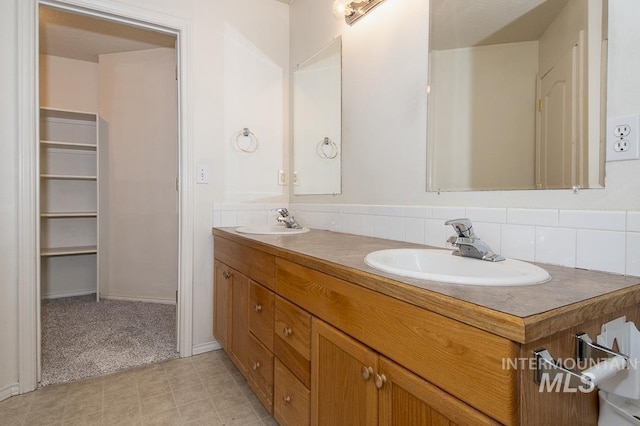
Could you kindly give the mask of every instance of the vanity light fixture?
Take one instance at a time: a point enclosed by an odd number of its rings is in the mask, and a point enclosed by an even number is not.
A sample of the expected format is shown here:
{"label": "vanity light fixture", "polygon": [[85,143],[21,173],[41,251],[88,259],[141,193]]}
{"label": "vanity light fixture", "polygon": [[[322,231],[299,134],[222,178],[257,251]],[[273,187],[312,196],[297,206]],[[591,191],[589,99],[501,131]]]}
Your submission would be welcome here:
{"label": "vanity light fixture", "polygon": [[339,17],[344,16],[347,24],[352,25],[359,19],[365,15],[375,7],[385,0],[335,0],[332,7],[334,15]]}

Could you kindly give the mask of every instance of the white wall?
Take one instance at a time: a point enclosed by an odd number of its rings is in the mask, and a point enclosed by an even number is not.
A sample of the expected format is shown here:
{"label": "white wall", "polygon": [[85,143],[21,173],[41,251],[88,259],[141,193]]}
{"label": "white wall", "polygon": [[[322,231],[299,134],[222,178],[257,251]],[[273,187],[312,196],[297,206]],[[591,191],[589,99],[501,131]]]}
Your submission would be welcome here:
{"label": "white wall", "polygon": [[0,97],[0,170],[0,325],[0,386],[0,400],[17,391],[13,386],[18,382],[17,371],[18,367],[17,350],[17,299],[18,295],[17,280],[17,175],[18,171],[17,160],[17,127],[16,88],[17,70],[15,66],[17,62],[16,13],[16,4],[12,1],[4,1],[0,7],[0,49],[3,53],[4,60],[0,61]]}
{"label": "white wall", "polygon": [[98,64],[91,62],[76,60],[67,58],[40,54],[40,105],[53,108],[87,112],[98,112]]}
{"label": "white wall", "polygon": [[433,143],[429,152],[431,158],[432,188],[449,190],[534,188],[535,182],[534,172],[536,79],[538,68],[538,43],[534,41],[435,51],[431,51],[431,80],[438,83],[431,86],[431,107],[428,128],[429,138]]}
{"label": "white wall", "polygon": [[[190,84],[187,95],[191,103],[192,125],[187,129],[194,142],[194,162],[209,165],[211,173],[209,185],[197,185],[195,189],[194,239],[193,326],[193,342],[198,350],[205,349],[213,340],[212,328],[213,296],[212,288],[213,250],[211,228],[214,201],[221,202],[236,196],[225,192],[225,178],[231,163],[227,147],[231,136],[225,126],[234,118],[226,116],[226,105],[233,99],[225,99],[225,88],[229,84],[240,86],[245,81],[264,81],[262,74],[265,68],[282,69],[280,88],[266,87],[233,101],[255,106],[268,113],[273,110],[277,119],[259,124],[265,130],[258,133],[269,147],[270,141],[282,147],[268,148],[270,154],[264,158],[275,179],[283,157],[287,160],[288,117],[288,74],[289,64],[288,29],[288,5],[274,0],[123,0],[109,2],[115,4],[125,4],[153,14],[167,14],[187,21],[191,31],[192,47],[190,54]],[[17,245],[16,225],[17,203],[16,198],[17,182],[16,101],[17,71],[16,6],[21,0],[3,0],[0,4],[2,28],[0,45],[5,58],[16,58],[2,61],[0,68],[3,98],[0,102],[0,131],[4,141],[0,146],[1,199],[0,214],[0,248],[2,256],[0,262],[0,367],[0,391],[17,380],[17,273],[15,256]],[[242,78],[225,74],[225,39],[231,37],[231,28],[235,36],[241,35],[251,48],[239,47],[249,54],[260,55],[265,66],[254,69],[245,68]],[[250,196],[250,201],[263,198],[284,204],[288,198],[284,188],[279,188],[279,192],[272,191],[265,196],[259,194]],[[263,93],[281,89],[280,101],[264,102]],[[249,184],[257,178],[248,170],[237,176]],[[237,122],[245,122],[244,117],[239,117]],[[282,140],[276,140],[278,132]]]}
{"label": "white wall", "polygon": [[[569,190],[537,191],[485,191],[439,194],[426,192],[426,105],[428,26],[428,2],[421,0],[387,0],[371,13],[351,27],[330,15],[332,0],[296,0],[291,6],[291,20],[292,62],[308,56],[339,34],[343,33],[343,154],[343,194],[339,196],[292,196],[291,202],[320,203],[421,205],[496,207],[535,207],[540,208],[637,210],[640,205],[640,169],[638,161],[607,163],[605,189],[584,190],[576,194]],[[640,40],[640,30],[635,23],[640,17],[640,4],[633,0],[610,0],[608,104],[608,116],[640,113],[640,74],[633,72],[640,59],[637,49]]]}

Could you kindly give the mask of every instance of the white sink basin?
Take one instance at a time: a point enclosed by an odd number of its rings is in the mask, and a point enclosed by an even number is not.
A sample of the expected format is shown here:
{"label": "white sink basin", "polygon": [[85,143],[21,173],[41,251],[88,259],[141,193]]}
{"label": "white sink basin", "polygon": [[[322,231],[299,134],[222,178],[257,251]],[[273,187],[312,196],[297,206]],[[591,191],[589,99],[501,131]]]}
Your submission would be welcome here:
{"label": "white sink basin", "polygon": [[365,263],[372,267],[381,271],[406,277],[451,283],[484,286],[514,286],[538,284],[548,281],[550,277],[547,271],[533,264],[511,259],[498,262],[491,262],[478,259],[456,256],[447,250],[421,249],[392,249],[372,252],[365,257]]}
{"label": "white sink basin", "polygon": [[304,227],[299,229],[288,228],[282,225],[259,225],[255,226],[243,226],[236,229],[237,232],[242,233],[251,234],[274,235],[285,235],[300,234],[304,233],[309,232],[309,229]]}

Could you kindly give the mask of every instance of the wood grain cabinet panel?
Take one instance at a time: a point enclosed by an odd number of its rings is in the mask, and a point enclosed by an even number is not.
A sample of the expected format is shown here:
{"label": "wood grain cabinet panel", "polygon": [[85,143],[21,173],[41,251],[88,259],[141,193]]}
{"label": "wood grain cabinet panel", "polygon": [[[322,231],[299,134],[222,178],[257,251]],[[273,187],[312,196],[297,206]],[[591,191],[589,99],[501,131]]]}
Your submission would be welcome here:
{"label": "wood grain cabinet panel", "polygon": [[351,425],[372,426],[377,424],[377,390],[374,383],[374,375],[377,370],[377,354],[372,350],[314,317],[312,336],[312,364],[313,368],[311,394],[311,424],[321,426]]}
{"label": "wood grain cabinet panel", "polygon": [[281,426],[304,426],[310,424],[310,392],[281,361],[276,358],[274,368],[274,418],[278,421]]}
{"label": "wood grain cabinet panel", "polygon": [[275,306],[274,293],[266,288],[251,280],[250,285],[249,322],[249,331],[261,341],[270,351],[274,351],[274,318]]}
{"label": "wood grain cabinet panel", "polygon": [[517,416],[516,385],[516,372],[503,368],[502,363],[504,358],[514,358],[517,353],[517,345],[509,340],[421,308],[289,261],[278,258],[276,262],[276,293],[284,297],[340,330],[415,373],[491,417],[505,424],[514,424]]}
{"label": "wood grain cabinet panel", "polygon": [[248,350],[248,313],[249,283],[249,278],[235,270],[231,270],[231,320],[229,326],[229,347],[228,354],[230,358],[246,378],[248,370],[246,363]]}
{"label": "wood grain cabinet panel", "polygon": [[301,381],[308,387],[310,386],[311,334],[311,315],[307,312],[297,306],[278,296],[275,296],[275,329],[274,331],[275,339],[274,343],[276,356],[281,359],[296,376]]}
{"label": "wood grain cabinet panel", "polygon": [[249,340],[247,359],[247,365],[249,370],[248,381],[251,388],[269,412],[273,411],[274,362],[274,357],[272,352],[267,348],[253,335],[249,335],[248,342]]}
{"label": "wood grain cabinet panel", "polygon": [[378,394],[379,410],[378,424],[386,426],[403,425],[429,426],[478,425],[498,425],[498,423],[454,397],[384,357],[380,357],[378,361],[378,375],[384,378],[384,382]]}
{"label": "wood grain cabinet panel", "polygon": [[214,249],[214,258],[220,261],[268,288],[273,289],[275,277],[275,257],[271,255],[224,238],[215,238]]}
{"label": "wood grain cabinet panel", "polygon": [[213,332],[216,339],[224,350],[228,350],[229,331],[231,308],[231,276],[230,269],[222,263],[216,260],[214,263],[214,299]]}

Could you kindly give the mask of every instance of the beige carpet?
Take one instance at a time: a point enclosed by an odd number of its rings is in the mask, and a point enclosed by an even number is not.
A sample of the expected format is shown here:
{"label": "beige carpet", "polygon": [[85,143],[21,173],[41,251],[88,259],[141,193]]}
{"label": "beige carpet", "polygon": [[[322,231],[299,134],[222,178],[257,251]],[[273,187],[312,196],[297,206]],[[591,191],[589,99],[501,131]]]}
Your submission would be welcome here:
{"label": "beige carpet", "polygon": [[175,341],[175,305],[107,300],[99,302],[95,302],[95,295],[45,300],[42,301],[42,375],[41,386],[67,382],[88,377],[106,374],[133,367],[161,361],[177,357]]}

